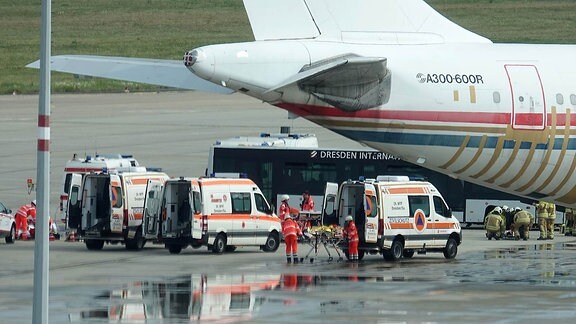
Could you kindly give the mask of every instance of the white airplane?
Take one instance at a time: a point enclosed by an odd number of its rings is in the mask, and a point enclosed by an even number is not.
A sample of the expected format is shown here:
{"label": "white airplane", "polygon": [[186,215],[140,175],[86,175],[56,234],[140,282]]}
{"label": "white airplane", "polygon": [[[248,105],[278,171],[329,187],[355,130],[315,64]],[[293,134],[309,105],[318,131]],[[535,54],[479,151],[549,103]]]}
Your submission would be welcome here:
{"label": "white airplane", "polygon": [[576,46],[496,44],[453,23],[420,0],[243,0],[256,41],[251,42],[205,46],[186,52],[184,62],[96,56],[56,56],[52,58],[52,69],[58,71],[222,93],[238,91],[284,109],[359,142],[453,177],[533,199],[543,199],[576,208],[576,183],[575,170],[576,130],[571,130],[572,110],[576,105],[576,87],[572,78],[576,77]]}

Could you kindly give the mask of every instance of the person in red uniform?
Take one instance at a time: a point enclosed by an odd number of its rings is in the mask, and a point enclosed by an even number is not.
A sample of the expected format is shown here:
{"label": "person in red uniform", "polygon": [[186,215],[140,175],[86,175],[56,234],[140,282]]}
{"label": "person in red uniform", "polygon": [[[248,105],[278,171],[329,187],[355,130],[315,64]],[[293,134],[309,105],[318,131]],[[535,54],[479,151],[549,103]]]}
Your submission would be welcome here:
{"label": "person in red uniform", "polygon": [[290,215],[290,207],[288,203],[289,199],[289,196],[286,194],[282,194],[280,200],[281,198],[281,203],[279,209],[279,215],[278,215],[281,221],[284,221],[286,216],[289,215]]}
{"label": "person in red uniform", "polygon": [[28,228],[28,217],[35,219],[36,213],[36,202],[34,199],[30,204],[22,205],[18,210],[15,215],[17,237],[23,239],[27,239],[30,235]]}
{"label": "person in red uniform", "polygon": [[314,202],[312,198],[310,196],[308,191],[305,191],[302,196],[301,210],[304,211],[314,211]]}
{"label": "person in red uniform", "polygon": [[349,260],[353,262],[358,262],[358,248],[359,238],[357,229],[352,216],[348,215],[345,220],[346,222],[343,232],[344,238],[348,240],[348,250]]}
{"label": "person in red uniform", "polygon": [[286,248],[286,253],[287,263],[291,263],[293,258],[293,263],[298,263],[298,243],[297,241],[299,236],[303,235],[298,224],[293,220],[291,215],[289,213],[285,216],[285,220],[282,224],[282,232],[284,237]]}

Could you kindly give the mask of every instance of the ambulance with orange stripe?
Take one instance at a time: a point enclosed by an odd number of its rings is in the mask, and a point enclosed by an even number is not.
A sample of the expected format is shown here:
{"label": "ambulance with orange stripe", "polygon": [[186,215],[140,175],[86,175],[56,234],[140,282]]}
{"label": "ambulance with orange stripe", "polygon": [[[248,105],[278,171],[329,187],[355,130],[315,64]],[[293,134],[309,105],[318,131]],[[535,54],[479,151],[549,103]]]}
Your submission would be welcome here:
{"label": "ambulance with orange stripe", "polygon": [[277,251],[280,241],[281,225],[280,220],[274,213],[258,186],[251,179],[225,178],[183,178],[171,179],[165,182],[163,186],[149,186],[145,211],[145,234],[152,234],[157,231],[156,226],[160,229],[161,238],[170,253],[176,254],[189,245],[195,248],[206,246],[215,253],[232,252],[239,246],[259,246],[263,251],[272,252]]}
{"label": "ambulance with orange stripe", "polygon": [[142,249],[146,241],[142,227],[143,211],[147,187],[149,180],[161,183],[170,178],[163,172],[103,172],[86,174],[82,182],[81,195],[71,195],[69,203],[69,223],[72,229],[76,229],[78,234],[83,237],[87,248],[91,250],[101,250],[105,242],[114,243],[124,243],[127,249],[136,250]]}
{"label": "ambulance with orange stripe", "polygon": [[[462,239],[460,223],[452,214],[438,190],[430,182],[416,181],[411,181],[405,176],[380,176],[376,179],[355,181],[349,180],[340,185],[328,182],[324,199],[323,214],[323,224],[327,225],[334,224],[344,225],[346,216],[353,216],[358,231],[360,240],[359,247],[359,259],[366,253],[374,254],[381,253],[386,260],[395,261],[403,257],[410,258],[416,253],[422,254],[429,252],[442,252],[446,258],[451,259],[456,256],[458,247]],[[347,245],[343,245],[344,251],[347,256]]]}

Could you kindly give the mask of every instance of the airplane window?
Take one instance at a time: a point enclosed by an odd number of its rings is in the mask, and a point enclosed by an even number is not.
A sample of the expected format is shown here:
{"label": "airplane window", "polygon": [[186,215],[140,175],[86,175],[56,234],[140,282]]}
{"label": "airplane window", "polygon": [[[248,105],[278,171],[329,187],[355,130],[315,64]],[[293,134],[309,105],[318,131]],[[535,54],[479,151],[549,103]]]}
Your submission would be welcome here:
{"label": "airplane window", "polygon": [[519,99],[520,102],[523,102],[524,101],[524,97],[522,96],[520,96]]}
{"label": "airplane window", "polygon": [[576,105],[576,96],[575,94],[571,94],[570,99],[572,105]]}
{"label": "airplane window", "polygon": [[498,91],[494,91],[496,92],[493,92],[493,99],[494,103],[500,103],[500,93]]}
{"label": "airplane window", "polygon": [[564,103],[564,99],[562,94],[558,93],[556,96],[556,98],[557,104],[562,105]]}

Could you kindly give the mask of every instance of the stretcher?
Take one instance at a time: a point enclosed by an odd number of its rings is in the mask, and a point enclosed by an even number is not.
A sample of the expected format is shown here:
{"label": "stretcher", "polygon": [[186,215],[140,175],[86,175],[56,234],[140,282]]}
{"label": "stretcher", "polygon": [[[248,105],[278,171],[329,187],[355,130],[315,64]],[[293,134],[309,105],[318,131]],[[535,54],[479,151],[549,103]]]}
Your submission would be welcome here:
{"label": "stretcher", "polygon": [[341,230],[322,227],[311,227],[308,231],[304,232],[302,240],[304,244],[308,244],[310,248],[306,255],[299,261],[303,262],[307,259],[311,264],[318,258],[319,254],[325,251],[328,257],[329,262],[333,261],[335,257],[333,253],[337,254],[337,262],[344,260],[343,257],[344,253],[339,246],[343,239]]}

